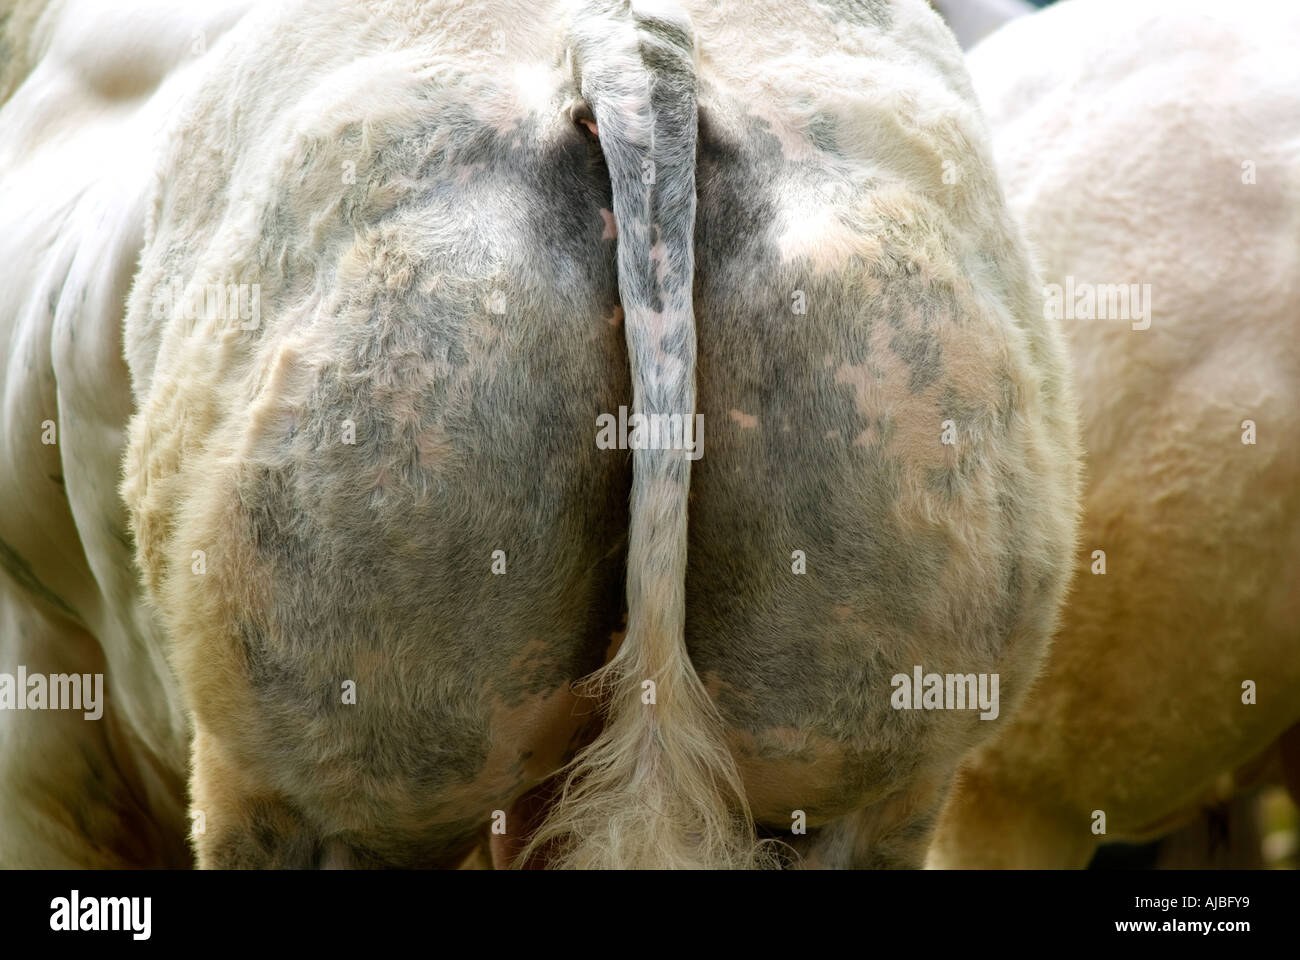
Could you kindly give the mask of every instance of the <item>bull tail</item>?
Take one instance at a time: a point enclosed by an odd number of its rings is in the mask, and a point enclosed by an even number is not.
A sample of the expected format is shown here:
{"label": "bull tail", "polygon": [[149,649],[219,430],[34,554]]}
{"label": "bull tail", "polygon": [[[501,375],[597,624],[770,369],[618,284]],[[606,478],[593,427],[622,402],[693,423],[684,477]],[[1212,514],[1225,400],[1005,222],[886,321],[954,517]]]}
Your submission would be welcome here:
{"label": "bull tail", "polygon": [[[757,850],[739,773],[722,737],[718,715],[688,656],[684,638],[689,460],[686,449],[634,448],[627,577],[628,629],[615,658],[585,682],[605,706],[604,728],[598,738],[575,758],[561,794],[523,857],[544,847],[548,864],[573,868],[722,868],[752,866]],[[682,417],[682,436],[702,440],[695,427],[695,327],[692,303],[696,125],[694,42],[690,21],[670,0],[593,3],[575,21],[570,49],[579,89],[592,114],[609,170],[618,235],[617,268],[633,382],[633,413]]]}

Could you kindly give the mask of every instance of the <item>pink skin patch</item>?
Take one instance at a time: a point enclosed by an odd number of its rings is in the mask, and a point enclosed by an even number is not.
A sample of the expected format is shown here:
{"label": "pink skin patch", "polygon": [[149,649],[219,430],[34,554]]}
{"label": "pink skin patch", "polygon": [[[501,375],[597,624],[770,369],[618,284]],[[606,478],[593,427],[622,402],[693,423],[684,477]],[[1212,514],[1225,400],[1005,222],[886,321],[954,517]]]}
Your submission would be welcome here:
{"label": "pink skin patch", "polygon": [[597,124],[589,120],[584,119],[580,121],[589,131],[594,136],[599,136]]}
{"label": "pink skin patch", "polygon": [[612,315],[607,318],[607,323],[612,327],[617,328],[623,324],[624,314],[621,305],[615,305]]}
{"label": "pink skin patch", "polygon": [[753,429],[757,427],[758,423],[758,419],[756,415],[750,415],[736,409],[729,410],[730,417],[734,421],[743,429]]}
{"label": "pink skin patch", "polygon": [[662,287],[664,284],[664,274],[667,264],[667,258],[666,249],[662,241],[656,241],[652,247],[649,254],[651,261],[656,264],[656,277],[658,284]]}
{"label": "pink skin patch", "polygon": [[603,222],[602,240],[612,240],[617,238],[617,228],[613,213],[612,211],[602,208],[600,212]]}

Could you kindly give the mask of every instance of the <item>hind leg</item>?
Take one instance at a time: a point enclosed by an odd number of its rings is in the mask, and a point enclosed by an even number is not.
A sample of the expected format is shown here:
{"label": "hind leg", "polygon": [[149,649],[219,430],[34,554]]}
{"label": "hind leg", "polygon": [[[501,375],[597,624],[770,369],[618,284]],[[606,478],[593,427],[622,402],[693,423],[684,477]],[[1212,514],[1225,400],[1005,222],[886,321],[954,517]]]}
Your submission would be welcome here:
{"label": "hind leg", "polygon": [[[927,836],[960,755],[1004,725],[1034,676],[1068,578],[1076,499],[1076,432],[1055,332],[1036,323],[1029,265],[1011,253],[1001,266],[1010,304],[966,284],[945,257],[960,260],[967,237],[884,226],[874,233],[857,220],[928,209],[924,198],[899,190],[882,199],[871,185],[788,212],[778,193],[753,190],[755,182],[817,198],[806,167],[795,168],[740,104],[701,110],[698,321],[700,330],[700,409],[706,419],[706,452],[693,473],[687,639],[692,659],[722,714],[754,817],[767,831],[786,832],[797,809],[819,836],[804,843],[810,859],[833,865],[922,865]],[[969,677],[1001,692],[997,709],[898,701],[896,681],[917,671]],[[844,224],[835,244],[820,245],[787,224],[795,218]],[[772,224],[735,239],[735,223]]]}
{"label": "hind leg", "polygon": [[795,865],[807,869],[912,869],[922,865],[947,785],[947,776],[939,775],[920,779],[905,791],[838,818],[812,831],[800,842],[792,844],[799,856]]}
{"label": "hind leg", "polygon": [[1087,815],[1066,809],[1054,801],[1051,789],[1025,792],[1001,792],[998,784],[985,782],[979,776],[968,773],[960,776],[942,813],[941,826],[937,829],[925,863],[933,869],[1080,869],[1087,866],[1096,850],[1099,838],[1092,833],[1092,820]]}

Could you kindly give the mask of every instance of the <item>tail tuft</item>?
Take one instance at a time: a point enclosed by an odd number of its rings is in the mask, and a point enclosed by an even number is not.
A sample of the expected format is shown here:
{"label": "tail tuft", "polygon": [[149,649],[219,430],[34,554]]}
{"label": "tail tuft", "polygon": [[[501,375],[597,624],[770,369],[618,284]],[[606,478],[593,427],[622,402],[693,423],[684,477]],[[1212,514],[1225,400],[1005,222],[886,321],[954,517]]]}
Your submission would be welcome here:
{"label": "tail tuft", "polygon": [[[684,637],[689,461],[686,449],[634,449],[628,561],[628,630],[618,654],[584,684],[605,706],[605,725],[598,739],[576,757],[559,798],[525,850],[521,862],[544,847],[550,864],[573,868],[750,868],[765,861],[764,848],[756,842],[741,778],[723,739],[721,720],[688,656]],[[696,123],[694,40],[689,19],[674,3],[636,1],[590,4],[575,21],[572,36],[573,65],[581,94],[592,114],[609,169],[618,234],[618,280],[632,372],[634,413],[688,430],[694,426],[696,333],[692,306]]]}

